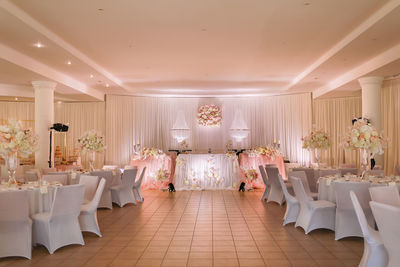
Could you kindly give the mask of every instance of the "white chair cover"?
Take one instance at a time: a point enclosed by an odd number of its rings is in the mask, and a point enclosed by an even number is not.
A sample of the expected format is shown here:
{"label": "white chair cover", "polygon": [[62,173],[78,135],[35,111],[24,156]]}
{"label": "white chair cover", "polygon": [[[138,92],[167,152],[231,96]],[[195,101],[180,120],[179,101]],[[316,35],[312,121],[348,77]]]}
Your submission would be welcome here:
{"label": "white chair cover", "polygon": [[372,201],[373,201],[389,205],[398,206],[400,207],[400,197],[399,192],[397,186],[373,186],[375,187],[370,187],[369,190],[371,197]]}
{"label": "white chair cover", "polygon": [[144,176],[146,171],[146,167],[145,166],[142,170],[141,174],[138,180],[136,181],[135,182],[132,189],[136,199],[140,202],[143,202],[144,200],[144,199],[141,192],[141,186],[143,179]]}
{"label": "white chair cover", "polygon": [[105,170],[113,170],[118,169],[118,166],[116,165],[104,165],[102,169]]}
{"label": "white chair cover", "polygon": [[341,168],[339,169],[340,171],[341,176],[344,176],[348,174],[354,175],[358,175],[358,169],[356,168]]}
{"label": "white chair cover", "polygon": [[293,177],[289,178],[293,186],[295,192],[296,198],[300,204],[300,211],[298,217],[296,221],[295,227],[301,226],[307,235],[310,232],[315,229],[325,228],[326,229],[335,230],[335,215],[336,205],[331,202],[323,200],[312,201],[307,195],[300,179]]}
{"label": "white chair cover", "polygon": [[299,204],[298,200],[289,193],[285,184],[281,176],[282,175],[278,175],[279,182],[282,188],[282,190],[284,194],[286,202],[286,213],[285,211],[283,226],[287,225],[285,224],[296,222],[299,212],[300,207]]}
{"label": "white chair cover", "polygon": [[133,169],[137,168],[137,166],[125,165],[124,168],[126,170]]}
{"label": "white chair cover", "polygon": [[82,231],[91,232],[96,234],[101,237],[102,235],[98,224],[97,215],[97,210],[106,182],[105,178],[101,178],[96,191],[91,201],[86,204],[82,205],[81,210],[79,217],[79,222],[81,230]]}
{"label": "white chair cover", "polygon": [[112,209],[112,202],[111,193],[110,189],[112,185],[113,179],[112,171],[94,171],[89,174],[93,176],[98,176],[99,178],[103,178],[107,181],[106,182],[101,198],[99,203],[98,208],[105,208]]}
{"label": "white chair cover", "polygon": [[310,187],[308,183],[308,180],[305,172],[303,171],[293,171],[289,173],[289,177],[295,177],[300,179],[301,180],[307,195],[312,199],[310,200],[318,199],[318,193],[314,192],[311,192]]}
{"label": "white chair cover", "polygon": [[50,212],[34,214],[32,217],[33,221],[33,244],[42,244],[47,248],[50,254],[53,254],[55,250],[61,247],[72,244],[77,244],[84,245],[84,241],[82,235],[78,219],[83,200],[84,192],[84,185],[72,185],[68,186],[64,186],[56,188],[54,199]]}
{"label": "white chair cover", "polygon": [[383,242],[385,248],[388,253],[388,267],[396,267],[400,266],[400,229],[399,225],[400,219],[400,208],[393,206],[371,201],[370,204]]}
{"label": "white chair cover", "polygon": [[352,191],[350,191],[350,197],[362,231],[364,239],[364,252],[362,258],[360,262],[359,267],[383,267],[387,266],[388,259],[387,254],[385,249],[381,238],[379,232],[372,229],[368,223],[362,208],[355,193]]}
{"label": "white chair cover", "polygon": [[350,191],[353,191],[357,197],[369,224],[374,226],[374,219],[371,210],[369,206],[369,201],[371,200],[368,189],[370,186],[370,182],[334,182],[333,185],[335,187],[336,201],[337,208],[336,209],[336,216],[335,239],[336,240],[346,237],[354,236],[359,237],[363,237],[362,231],[350,197]]}
{"label": "white chair cover", "polygon": [[314,178],[315,174],[315,170],[311,168],[293,168],[292,171],[304,171],[306,174],[309,186],[311,191],[313,192],[317,192],[317,186],[316,182],[318,179],[318,177]]}
{"label": "white chair cover", "polygon": [[129,203],[136,205],[136,201],[135,196],[133,192],[133,187],[138,169],[136,168],[134,169],[128,169],[124,170],[124,172],[122,176],[122,180],[120,185],[113,186],[111,187],[111,191],[112,201],[122,207],[126,204]]}
{"label": "white chair cover", "polygon": [[80,177],[79,184],[81,184],[85,185],[85,190],[84,199],[83,203],[87,203],[93,200],[95,194],[98,186],[99,180],[100,179],[96,176],[82,175]]}
{"label": "white chair cover", "polygon": [[270,185],[268,184],[268,180],[267,176],[265,172],[264,166],[260,165],[259,164],[259,168],[262,178],[263,181],[265,186],[264,192],[262,196],[261,200],[264,201],[268,198],[269,188],[270,190]]}
{"label": "white chair cover", "polygon": [[56,168],[43,168],[42,170],[42,174],[45,175],[50,173],[51,172],[56,172],[57,171]]}
{"label": "white chair cover", "polygon": [[318,178],[317,176],[317,179],[321,177],[329,176],[333,176],[337,174],[341,174],[340,170],[334,169],[320,169],[322,170],[318,170],[319,176]]}
{"label": "white chair cover", "polygon": [[0,257],[19,256],[25,257],[31,260],[32,242],[32,220],[29,218],[28,191],[11,191],[9,192],[0,192]]}
{"label": "white chair cover", "polygon": [[265,170],[267,174],[268,180],[270,184],[270,188],[268,196],[267,202],[275,202],[281,205],[283,204],[285,199],[283,193],[282,188],[280,185],[278,177],[279,173],[279,171],[277,167],[275,167],[267,166]]}
{"label": "white chair cover", "polygon": [[58,182],[62,184],[63,185],[67,185],[68,183],[68,176],[65,174],[60,175],[48,174],[49,175],[44,175],[42,176],[42,180],[47,181],[49,183],[53,183]]}
{"label": "white chair cover", "polygon": [[356,168],[356,165],[354,164],[341,164],[340,163],[339,168],[343,169],[341,168],[345,169]]}
{"label": "white chair cover", "polygon": [[24,175],[26,183],[27,182],[34,182],[39,180],[39,178],[36,172],[26,172]]}

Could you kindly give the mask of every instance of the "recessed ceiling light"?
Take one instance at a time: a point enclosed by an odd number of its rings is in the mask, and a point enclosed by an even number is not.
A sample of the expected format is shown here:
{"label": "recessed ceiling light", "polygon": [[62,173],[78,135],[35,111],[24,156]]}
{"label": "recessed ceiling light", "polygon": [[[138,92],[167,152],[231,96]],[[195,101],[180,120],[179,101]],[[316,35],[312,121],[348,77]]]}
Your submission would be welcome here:
{"label": "recessed ceiling light", "polygon": [[15,97],[15,100],[18,101],[18,97]]}
{"label": "recessed ceiling light", "polygon": [[44,45],[39,42],[38,42],[33,45],[38,48],[44,47],[42,46]]}
{"label": "recessed ceiling light", "polygon": [[318,77],[314,77],[314,80],[318,80]]}
{"label": "recessed ceiling light", "polygon": [[70,65],[73,63],[71,61],[67,61],[67,64]]}
{"label": "recessed ceiling light", "polygon": [[62,104],[62,101],[57,101],[57,104]]}
{"label": "recessed ceiling light", "polygon": [[305,2],[304,5],[307,6],[311,5],[311,3],[309,2]]}
{"label": "recessed ceiling light", "polygon": [[104,11],[104,9],[102,8],[98,8],[98,11]]}
{"label": "recessed ceiling light", "polygon": [[90,74],[90,78],[93,78],[95,76],[92,74]]}
{"label": "recessed ceiling light", "polygon": [[202,31],[206,31],[208,30],[204,28],[202,29],[200,30]]}
{"label": "recessed ceiling light", "polygon": [[107,82],[105,86],[108,88],[110,86]]}

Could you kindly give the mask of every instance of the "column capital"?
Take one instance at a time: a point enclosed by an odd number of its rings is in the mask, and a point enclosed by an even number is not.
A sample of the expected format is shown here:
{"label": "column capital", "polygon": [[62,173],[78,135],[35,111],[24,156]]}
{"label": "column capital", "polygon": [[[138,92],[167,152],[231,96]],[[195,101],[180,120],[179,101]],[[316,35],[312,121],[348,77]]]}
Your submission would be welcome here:
{"label": "column capital", "polygon": [[372,85],[372,84],[376,85],[381,86],[382,83],[384,79],[384,77],[380,76],[372,76],[368,77],[363,77],[358,79],[359,82],[362,88],[365,85],[369,84]]}
{"label": "column capital", "polygon": [[34,88],[35,89],[48,89],[55,90],[57,84],[56,82],[48,81],[31,81],[32,85]]}

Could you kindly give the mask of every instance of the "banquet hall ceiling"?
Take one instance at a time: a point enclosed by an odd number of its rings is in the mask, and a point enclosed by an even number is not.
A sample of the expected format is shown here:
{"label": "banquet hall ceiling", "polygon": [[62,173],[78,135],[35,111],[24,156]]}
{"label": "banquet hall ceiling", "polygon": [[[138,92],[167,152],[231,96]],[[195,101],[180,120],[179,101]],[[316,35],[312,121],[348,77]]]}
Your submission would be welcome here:
{"label": "banquet hall ceiling", "polygon": [[12,96],[14,91],[27,96],[34,94],[30,82],[34,80],[52,80],[58,83],[56,91],[59,96],[73,100],[89,99],[102,100],[106,94],[170,96],[207,96],[272,95],[314,91],[315,97],[359,90],[357,79],[362,76],[377,74],[387,77],[400,73],[400,0],[302,0],[252,0],[190,0],[148,1],[126,0],[111,1],[105,0],[66,1],[58,0],[0,0],[0,95]]}

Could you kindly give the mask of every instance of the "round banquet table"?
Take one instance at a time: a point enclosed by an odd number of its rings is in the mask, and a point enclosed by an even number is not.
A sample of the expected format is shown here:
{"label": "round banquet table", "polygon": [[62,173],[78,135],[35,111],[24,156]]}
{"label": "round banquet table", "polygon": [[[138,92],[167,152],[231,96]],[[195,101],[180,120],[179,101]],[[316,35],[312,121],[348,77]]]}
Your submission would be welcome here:
{"label": "round banquet table", "polygon": [[16,191],[25,190],[28,192],[29,212],[30,216],[37,213],[49,212],[51,208],[51,204],[53,203],[55,191],[57,185],[51,185],[43,186],[39,188],[33,184],[25,184],[21,186],[17,187],[9,187],[3,184],[0,187],[0,192],[11,191]]}
{"label": "round banquet table", "polygon": [[275,164],[278,168],[280,174],[285,181],[287,179],[284,161],[282,156],[269,157],[256,154],[241,153],[239,156],[240,176],[243,180],[245,176],[245,171],[251,169],[255,169],[258,175],[256,180],[252,181],[252,186],[256,188],[264,188],[264,184],[261,175],[259,171],[259,165],[264,166],[268,164]]}
{"label": "round banquet table", "polygon": [[370,187],[377,186],[386,186],[388,185],[393,186],[397,186],[398,189],[400,189],[400,177],[396,178],[377,178],[363,179],[363,180],[359,177],[352,176],[342,177],[329,176],[325,177],[320,177],[318,181],[318,200],[325,200],[336,203],[336,198],[335,183],[350,182],[370,182]]}
{"label": "round banquet table", "polygon": [[[176,155],[172,154],[161,155],[163,156],[154,157],[154,156],[143,159],[139,158],[136,154],[131,157],[130,166],[134,166],[138,167],[137,179],[139,177],[144,167],[146,167],[146,172],[142,182],[141,188],[146,189],[158,189],[166,187],[172,180],[174,176],[175,168],[175,161]],[[165,170],[170,174],[167,180],[161,181],[156,181],[154,178],[160,169]]]}

